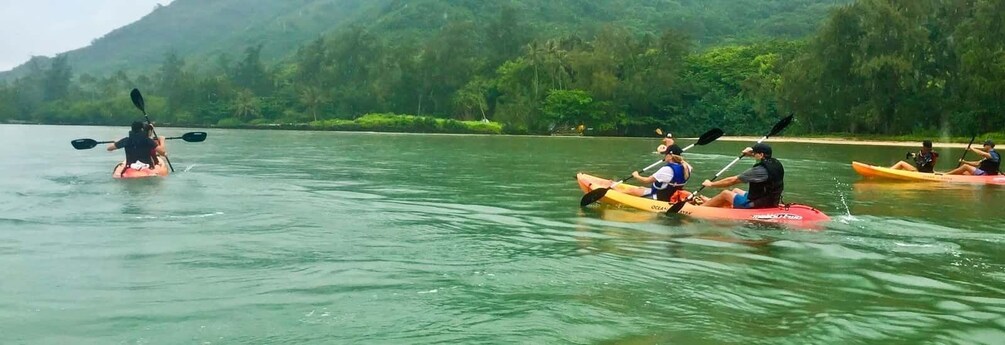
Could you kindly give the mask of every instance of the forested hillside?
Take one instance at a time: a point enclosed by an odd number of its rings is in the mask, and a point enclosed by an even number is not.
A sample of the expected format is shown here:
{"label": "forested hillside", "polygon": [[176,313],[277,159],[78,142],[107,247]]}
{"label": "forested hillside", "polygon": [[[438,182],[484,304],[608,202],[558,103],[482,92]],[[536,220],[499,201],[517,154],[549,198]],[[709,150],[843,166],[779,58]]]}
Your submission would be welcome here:
{"label": "forested hillside", "polygon": [[[999,1],[861,0],[845,6],[843,1],[706,0],[480,1],[393,0],[379,1],[290,1],[279,4],[263,1],[218,1],[197,15],[198,1],[178,0],[134,24],[114,32],[80,53],[106,43],[101,61],[128,54],[129,46],[159,43],[150,28],[177,26],[181,39],[149,52],[150,68],[138,62],[105,74],[68,54],[30,65],[22,77],[0,88],[0,119],[35,122],[121,124],[135,117],[125,93],[134,86],[144,91],[160,122],[194,125],[231,125],[311,122],[316,127],[344,128],[345,122],[369,113],[396,113],[462,120],[486,119],[501,123],[508,133],[539,133],[581,124],[594,129],[591,133],[617,135],[648,133],[658,125],[685,132],[699,132],[716,125],[732,133],[757,133],[784,113],[795,112],[799,121],[793,130],[808,133],[963,133],[1000,130],[1005,119],[1000,115],[1003,73],[1003,6]],[[243,30],[236,30],[231,15],[240,8],[248,19]],[[168,19],[173,11],[206,17],[183,22]],[[218,21],[219,28],[185,31],[202,25],[200,20]],[[421,130],[427,125],[405,123],[395,128]],[[117,35],[150,37],[143,42],[126,40]],[[220,6],[227,15],[212,16],[212,6]]]}
{"label": "forested hillside", "polygon": [[[455,1],[433,0],[213,0],[177,0],[168,6],[160,6],[141,20],[94,40],[91,46],[66,53],[76,72],[104,76],[119,71],[144,73],[153,72],[169,51],[192,63],[212,64],[222,57],[234,57],[249,46],[262,45],[262,58],[272,64],[310,41],[351,25],[364,27],[392,43],[427,39],[448,22],[470,21],[477,26],[494,18],[504,8],[513,8],[522,14],[530,32],[546,37],[574,34],[589,37],[605,24],[613,24],[638,32],[659,32],[668,28],[679,28],[701,44],[746,41],[767,37],[799,38],[813,31],[831,6],[848,0],[647,0],[563,0]],[[11,72],[0,72],[0,81],[23,76],[30,71],[31,65],[27,63]],[[48,58],[39,57],[37,63],[49,64]]]}

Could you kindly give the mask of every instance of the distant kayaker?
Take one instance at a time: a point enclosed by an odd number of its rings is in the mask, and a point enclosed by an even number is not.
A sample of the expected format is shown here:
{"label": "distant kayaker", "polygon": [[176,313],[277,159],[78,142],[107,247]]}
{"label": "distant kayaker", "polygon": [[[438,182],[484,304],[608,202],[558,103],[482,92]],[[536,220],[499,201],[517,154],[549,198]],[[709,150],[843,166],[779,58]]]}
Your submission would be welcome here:
{"label": "distant kayaker", "polygon": [[776,159],[772,157],[772,150],[770,146],[762,143],[746,148],[742,153],[747,156],[751,156],[759,161],[751,168],[738,175],[729,177],[713,182],[706,179],[701,185],[708,187],[726,188],[739,183],[749,183],[748,192],[738,188],[730,190],[724,190],[717,195],[711,198],[702,197],[704,206],[713,207],[754,208],[766,208],[775,207],[780,204],[784,185],[784,170],[782,164]]}
{"label": "distant kayaker", "polygon": [[661,143],[657,148],[657,152],[661,153],[666,152],[667,149],[675,144],[675,141],[673,135],[669,132],[665,134],[665,135],[661,141]]}
{"label": "distant kayaker", "polygon": [[983,144],[983,150],[976,147],[969,149],[984,158],[979,161],[967,161],[960,159],[961,166],[945,174],[951,175],[973,175],[977,176],[990,175],[998,175],[1000,171],[1001,157],[999,153],[994,149],[995,143],[991,140],[986,140]]}
{"label": "distant kayaker", "polygon": [[906,159],[913,159],[914,165],[904,161],[900,161],[891,167],[892,169],[921,172],[926,173],[933,173],[939,154],[932,149],[932,143],[929,139],[922,142],[922,149],[918,152],[908,152]]}
{"label": "distant kayaker", "polygon": [[128,136],[114,143],[110,144],[107,148],[108,151],[113,151],[120,148],[125,149],[127,166],[135,170],[140,170],[144,168],[148,168],[152,169],[155,165],[152,154],[165,155],[164,147],[149,137],[143,122],[139,121],[134,121],[131,126],[131,130]]}
{"label": "distant kayaker", "polygon": [[645,184],[651,184],[651,187],[639,187],[628,191],[628,193],[637,196],[672,202],[675,202],[682,199],[681,193],[688,193],[680,190],[690,177],[692,168],[684,159],[681,155],[683,151],[679,146],[671,144],[663,153],[665,156],[663,161],[667,164],[659,169],[652,176],[641,176],[638,171],[633,172],[632,176],[639,181]]}

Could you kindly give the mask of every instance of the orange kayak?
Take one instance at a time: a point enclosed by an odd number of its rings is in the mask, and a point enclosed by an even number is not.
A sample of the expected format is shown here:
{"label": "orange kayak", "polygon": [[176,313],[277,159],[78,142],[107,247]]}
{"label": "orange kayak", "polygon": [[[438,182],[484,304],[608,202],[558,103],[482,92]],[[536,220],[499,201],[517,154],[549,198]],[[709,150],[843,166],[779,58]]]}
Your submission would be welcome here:
{"label": "orange kayak", "polygon": [[[780,205],[774,208],[752,209],[741,209],[708,207],[690,204],[686,204],[679,214],[697,218],[719,220],[752,221],[770,223],[778,223],[802,225],[814,224],[829,221],[830,217],[819,210],[809,206],[800,204]],[[622,183],[617,185],[606,193],[600,202],[608,204],[626,206],[646,211],[662,213],[667,211],[672,205],[668,202],[639,197],[624,192],[638,187]],[[585,194],[597,188],[608,187],[612,181],[582,173],[578,173],[577,180],[580,188]]]}
{"label": "orange kayak", "polygon": [[859,162],[853,161],[852,166],[856,173],[867,178],[874,178],[904,181],[923,182],[958,183],[973,184],[1005,185],[1005,175],[978,176],[968,175],[948,175],[941,173],[924,173],[893,169],[871,165]]}
{"label": "orange kayak", "polygon": [[[128,168],[124,161],[115,166],[112,177],[118,179],[131,179],[153,177],[161,177],[169,175],[169,170],[166,164],[157,165],[152,168],[145,168],[138,170]],[[162,155],[159,161],[164,162],[163,156]]]}

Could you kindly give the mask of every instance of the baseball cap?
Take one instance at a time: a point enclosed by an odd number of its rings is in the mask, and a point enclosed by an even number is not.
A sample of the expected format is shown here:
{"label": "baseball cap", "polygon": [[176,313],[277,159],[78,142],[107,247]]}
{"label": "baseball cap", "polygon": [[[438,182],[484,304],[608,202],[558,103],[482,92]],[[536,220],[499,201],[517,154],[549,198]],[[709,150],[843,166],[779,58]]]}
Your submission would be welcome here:
{"label": "baseball cap", "polygon": [[772,156],[772,149],[769,145],[762,143],[757,143],[759,144],[755,144],[752,148],[752,152],[755,153],[762,153],[768,156]]}
{"label": "baseball cap", "polygon": [[683,151],[678,145],[674,144],[675,145],[671,145],[662,153],[665,154],[669,154],[680,155],[684,152]]}

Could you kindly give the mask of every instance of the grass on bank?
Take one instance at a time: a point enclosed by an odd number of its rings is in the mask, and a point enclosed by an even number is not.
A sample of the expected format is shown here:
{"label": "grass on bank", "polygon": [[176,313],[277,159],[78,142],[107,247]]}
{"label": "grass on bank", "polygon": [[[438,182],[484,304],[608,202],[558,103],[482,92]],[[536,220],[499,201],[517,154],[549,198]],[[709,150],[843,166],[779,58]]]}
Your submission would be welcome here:
{"label": "grass on bank", "polygon": [[385,114],[367,114],[353,120],[345,119],[330,119],[300,123],[271,123],[254,121],[249,124],[236,119],[230,118],[219,121],[215,126],[223,128],[293,129],[314,130],[387,132],[422,133],[484,134],[505,134],[504,127],[501,123],[486,121],[463,121],[411,115]]}

